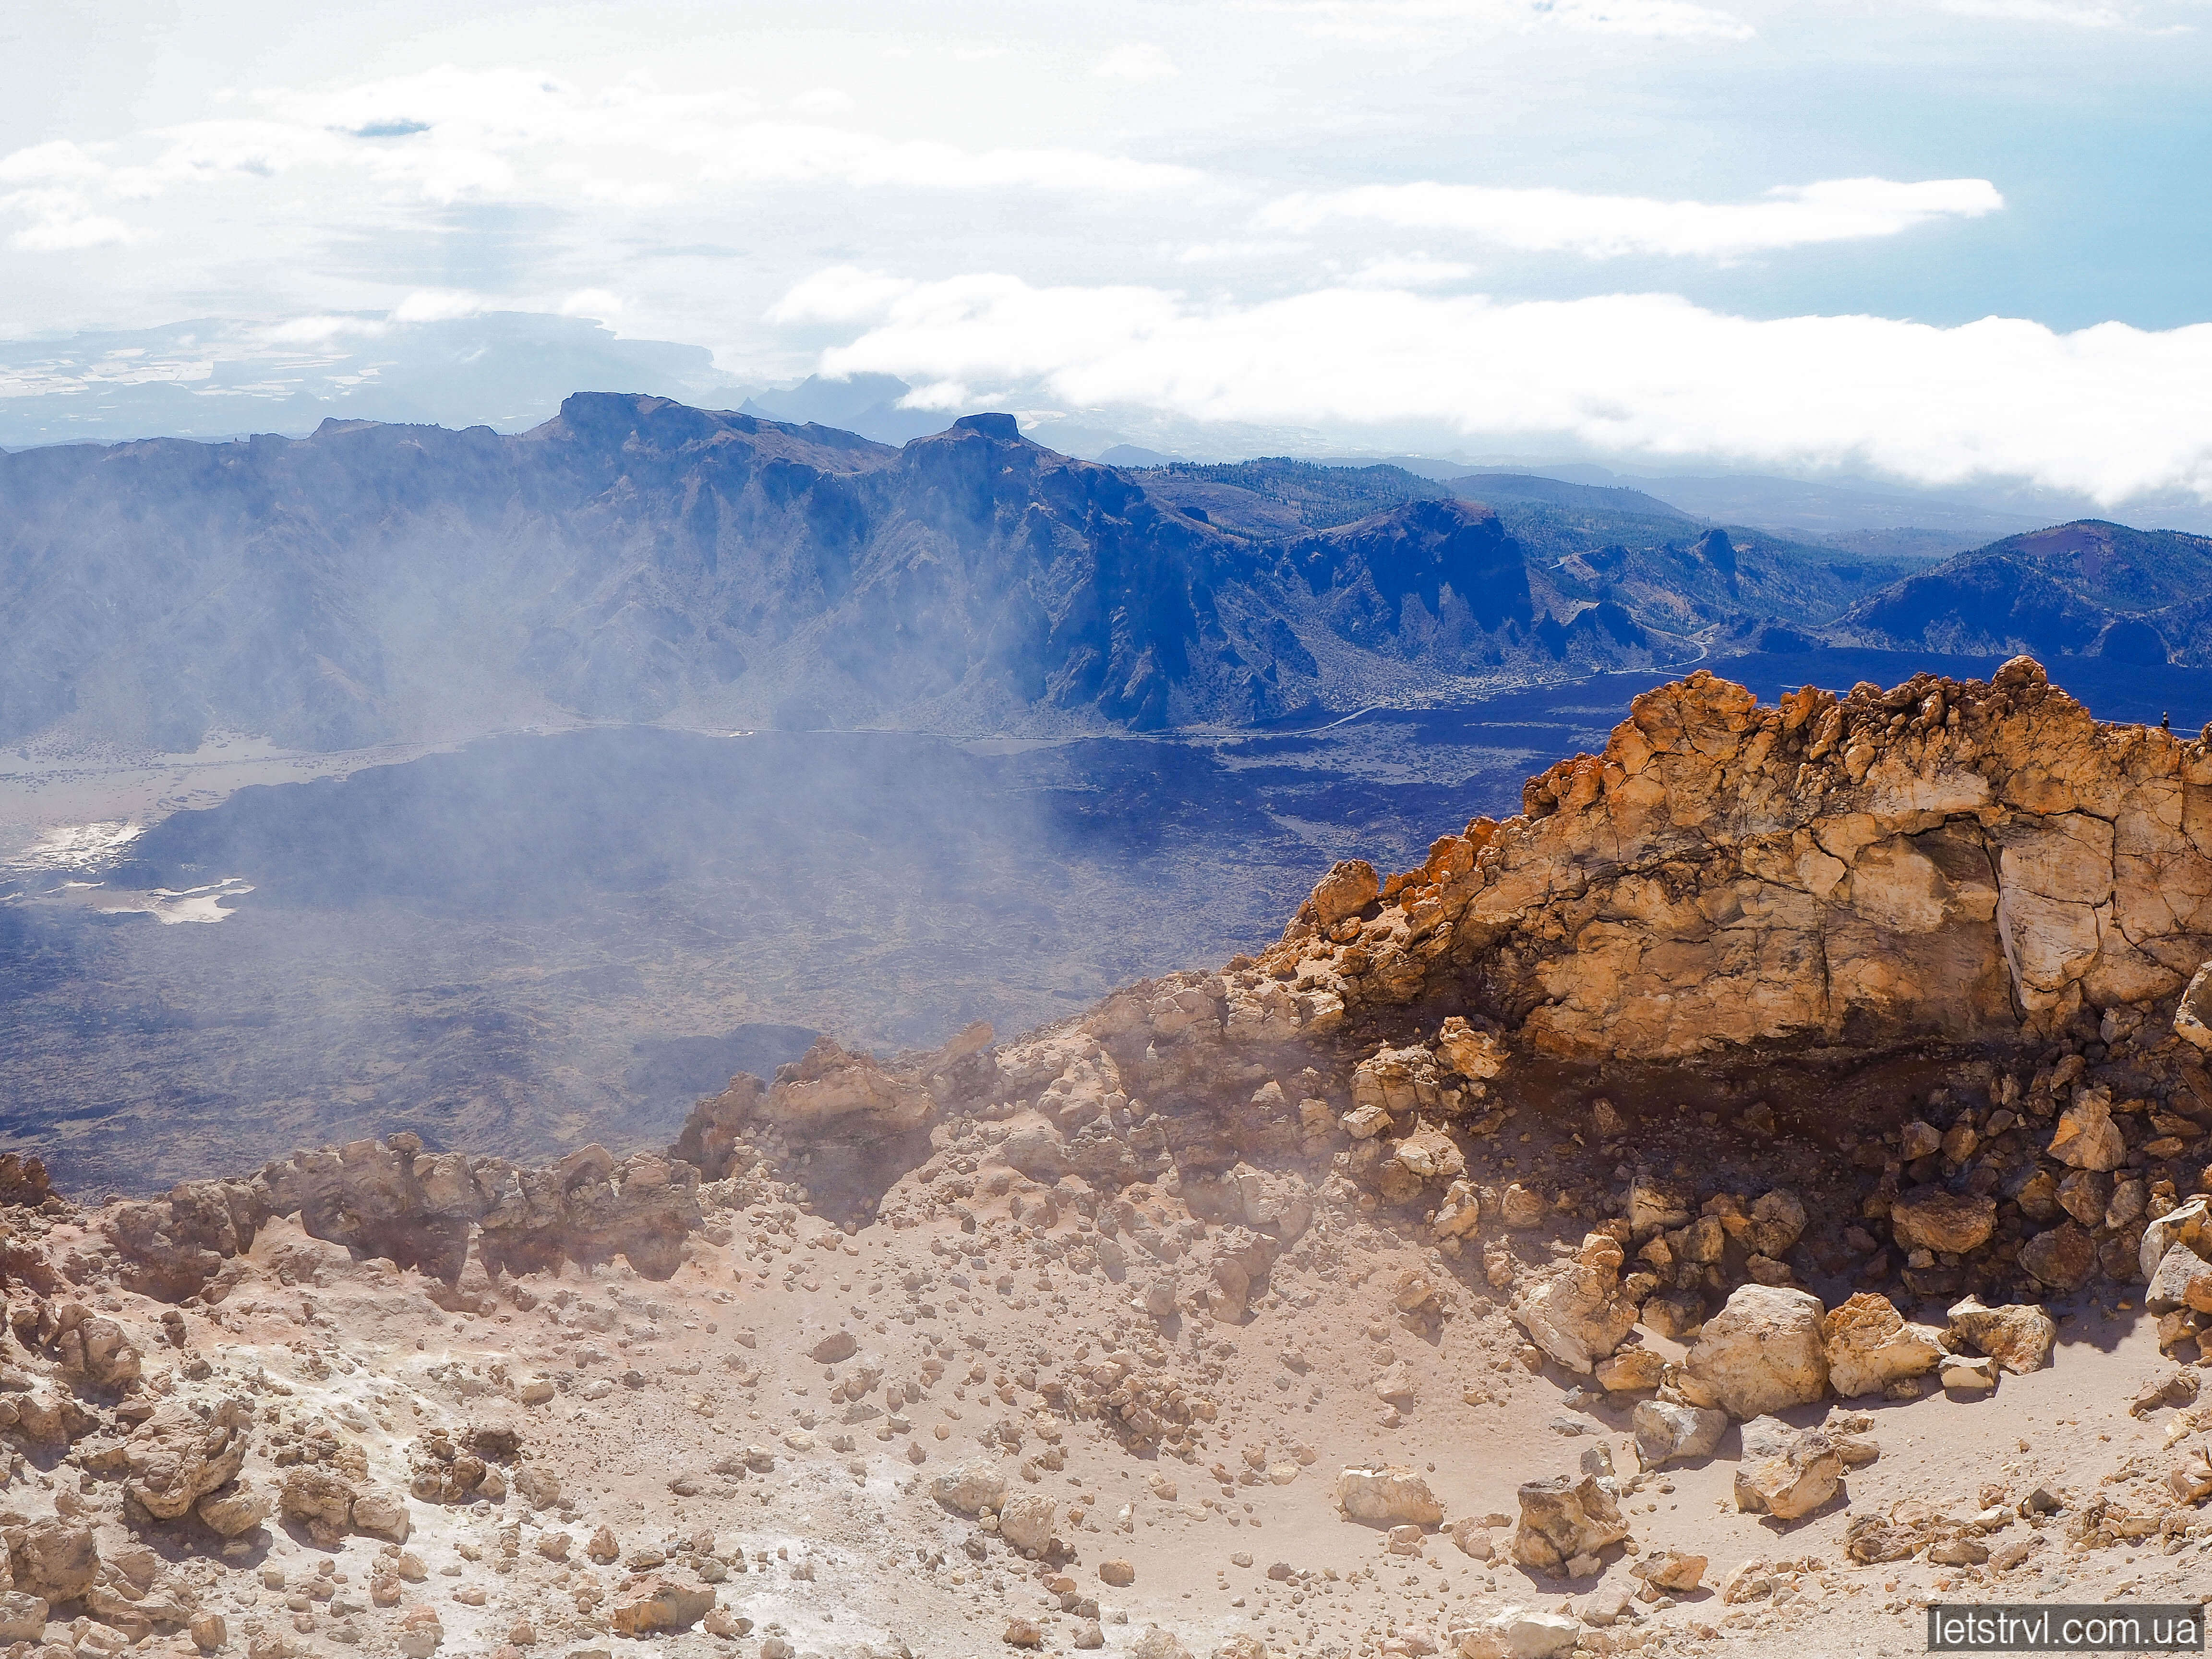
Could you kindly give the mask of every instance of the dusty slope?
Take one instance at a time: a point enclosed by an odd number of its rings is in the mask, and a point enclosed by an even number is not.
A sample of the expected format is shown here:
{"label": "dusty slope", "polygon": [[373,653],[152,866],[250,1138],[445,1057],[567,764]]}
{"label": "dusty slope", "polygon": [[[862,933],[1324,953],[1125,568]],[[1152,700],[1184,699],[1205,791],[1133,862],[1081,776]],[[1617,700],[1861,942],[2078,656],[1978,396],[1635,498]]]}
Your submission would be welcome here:
{"label": "dusty slope", "polygon": [[[1626,975],[1613,1052],[1579,1052],[1470,998],[1565,900],[1638,891],[1638,858],[1562,862],[1575,823],[1640,776],[1679,891],[1704,890],[1683,832],[1705,823],[1703,862],[1743,844],[1743,816],[1691,810],[1768,775],[1692,740],[1611,781],[1602,769],[1686,709],[1756,739],[1771,717],[1706,680],[1646,697],[1595,769],[1559,768],[1462,863],[1453,836],[1416,881],[1340,866],[1319,885],[1279,955],[1128,988],[1079,1018],[996,1047],[980,1028],[939,1051],[880,1063],[824,1043],[770,1084],[740,1076],[664,1155],[580,1152],[544,1170],[368,1140],[145,1202],[74,1207],[27,1167],[0,1160],[8,1218],[11,1591],[0,1616],[24,1649],[304,1652],[599,1652],[670,1653],[969,1655],[1019,1645],[1146,1654],[1705,1651],[1917,1652],[1928,1600],[2182,1601],[2203,1593],[2212,1545],[2199,1325],[2212,1310],[2204,992],[2138,978],[2118,997],[2091,960],[2050,995],[1949,1030],[1898,1012],[1808,1030],[1800,1002],[1734,1044],[1688,1053],[1638,1011],[1677,992]],[[2153,789],[2170,760],[2177,832],[2199,821],[2198,745],[2075,723],[2024,668],[1999,687],[1941,686],[1969,733],[2021,714],[2076,801],[2116,777]],[[1356,938],[1393,942],[1434,890],[1475,871],[1460,918],[1516,878],[1531,896],[1466,976],[1429,969],[1376,998],[1344,971]],[[1928,731],[1871,721],[1859,780],[1931,763]],[[1857,866],[1808,921],[1821,941],[1849,933]],[[1804,818],[1844,787],[1793,761]],[[1569,975],[1598,942],[1561,929],[1549,967]],[[2053,904],[2112,905],[2112,893],[2061,887]]]}

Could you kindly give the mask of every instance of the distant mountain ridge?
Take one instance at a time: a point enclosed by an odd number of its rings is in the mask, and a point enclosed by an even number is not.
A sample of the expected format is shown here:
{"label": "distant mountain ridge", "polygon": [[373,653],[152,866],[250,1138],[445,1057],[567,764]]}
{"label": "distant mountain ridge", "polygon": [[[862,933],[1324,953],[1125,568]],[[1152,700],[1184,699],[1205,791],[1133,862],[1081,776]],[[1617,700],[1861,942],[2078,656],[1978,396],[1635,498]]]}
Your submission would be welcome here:
{"label": "distant mountain ridge", "polygon": [[702,410],[653,396],[577,393],[555,418],[522,434],[331,420],[309,438],[58,447],[0,457],[0,740],[102,740],[178,752],[225,728],[310,750],[582,719],[798,728],[875,726],[1030,734],[1273,720],[1308,708],[1435,699],[1483,683],[1693,659],[1704,643],[1826,624],[1913,563],[1857,560],[1755,532],[1704,530],[1627,492],[1500,478],[1494,504],[1391,466],[1338,469],[1284,460],[1129,471],[1061,456],[1023,438],[1012,416],[974,415],[896,449],[826,425]]}
{"label": "distant mountain ridge", "polygon": [[1839,641],[1886,647],[1990,654],[2027,653],[2044,658],[2094,655],[2129,663],[2212,666],[2212,538],[2170,531],[2142,531],[2100,520],[2081,520],[2007,538],[1893,585],[1850,610],[1829,632]]}

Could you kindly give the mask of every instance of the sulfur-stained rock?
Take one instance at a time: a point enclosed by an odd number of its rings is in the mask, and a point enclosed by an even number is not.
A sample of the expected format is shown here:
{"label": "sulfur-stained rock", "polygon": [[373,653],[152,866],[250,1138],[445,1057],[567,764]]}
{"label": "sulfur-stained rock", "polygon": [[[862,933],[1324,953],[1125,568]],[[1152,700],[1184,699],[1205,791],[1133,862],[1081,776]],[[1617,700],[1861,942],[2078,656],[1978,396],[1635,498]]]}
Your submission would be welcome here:
{"label": "sulfur-stained rock", "polygon": [[959,1466],[936,1477],[931,1484],[931,1494],[941,1505],[959,1514],[972,1516],[999,1509],[1006,1499],[1007,1486],[1004,1474],[993,1467],[972,1464]]}
{"label": "sulfur-stained rock", "polygon": [[1621,1294],[1620,1243],[1603,1232],[1588,1234],[1575,1258],[1558,1266],[1517,1292],[1508,1311],[1537,1347],[1565,1369],[1588,1375],[1598,1360],[1612,1354],[1638,1321],[1638,1309]]}
{"label": "sulfur-stained rock", "polygon": [[204,1419],[185,1406],[163,1405],[132,1431],[125,1448],[131,1472],[125,1488],[130,1497],[157,1520],[174,1520],[185,1515],[198,1500],[234,1479],[243,1463],[251,1437],[252,1409],[241,1401],[225,1399]]}
{"label": "sulfur-stained rock", "polygon": [[355,1490],[350,1483],[334,1471],[318,1465],[297,1464],[288,1469],[279,1491],[277,1508],[284,1519],[301,1526],[317,1544],[330,1548],[342,1541],[350,1527]]}
{"label": "sulfur-stained rock", "polygon": [[634,1638],[658,1632],[689,1629],[715,1605],[715,1592],[709,1587],[682,1582],[669,1577],[657,1575],[617,1595],[610,1614],[610,1627],[617,1635]]}
{"label": "sulfur-stained rock", "polygon": [[2212,1259],[2212,1197],[2200,1193],[2187,1199],[2162,1216],[2154,1217],[2147,1224],[2139,1244],[2138,1263],[2142,1278],[2149,1280],[2169,1250],[2176,1244],[2186,1244],[2208,1259]]}
{"label": "sulfur-stained rock", "polygon": [[1823,1310],[1817,1297],[1794,1288],[1749,1285],[1735,1290],[1720,1312],[1707,1320],[1686,1358],[1686,1370],[1711,1387],[1721,1405],[1734,1419],[1747,1419],[1821,1399],[1827,1389],[1827,1369],[1822,1328]]}
{"label": "sulfur-stained rock", "polygon": [[1381,1468],[1345,1468],[1335,1486],[1338,1504],[1347,1519],[1382,1527],[1407,1524],[1427,1527],[1440,1523],[1444,1511],[1423,1477],[1405,1467],[1392,1465]]}
{"label": "sulfur-stained rock", "polygon": [[1640,1346],[1622,1347],[1595,1366],[1595,1377],[1600,1386],[1613,1393],[1638,1392],[1658,1388],[1663,1378],[1667,1363],[1656,1352]]}
{"label": "sulfur-stained rock", "polygon": [[2115,1170],[2125,1161],[2126,1146],[2118,1127],[2113,1121],[2109,1091],[2100,1088],[2081,1090],[2073,1102],[2061,1112],[2047,1151],[2053,1158],[2075,1169],[2101,1172]]}
{"label": "sulfur-stained rock", "polygon": [[1740,1511],[1769,1514],[1782,1521],[1797,1520],[1825,1505],[1835,1494],[1844,1472],[1844,1460],[1827,1436],[1819,1431],[1798,1430],[1771,1416],[1760,1416],[1742,1425],[1742,1455],[1734,1477],[1734,1495]]}
{"label": "sulfur-stained rock", "polygon": [[1925,1375],[1935,1368],[1942,1355],[1938,1332],[1929,1327],[1907,1323],[1887,1298],[1873,1292],[1858,1292],[1824,1316],[1823,1342],[1832,1390],[1844,1399],[1880,1393],[1892,1382]]}
{"label": "sulfur-stained rock", "polygon": [[1626,1537],[1630,1529],[1615,1497],[1599,1476],[1585,1474],[1579,1478],[1564,1475],[1522,1484],[1517,1492],[1521,1512],[1512,1546],[1513,1559],[1523,1565],[1547,1571],[1558,1571],[1579,1557],[1592,1556]]}
{"label": "sulfur-stained rock", "polygon": [[1316,884],[1307,902],[1316,924],[1325,929],[1350,916],[1355,915],[1377,897],[1382,887],[1374,867],[1364,860],[1340,860]]}
{"label": "sulfur-stained rock", "polygon": [[1644,1470],[1656,1470],[1674,1462],[1698,1461],[1711,1455],[1725,1435],[1729,1418],[1720,1409],[1656,1400],[1638,1402],[1631,1419],[1639,1460]]}
{"label": "sulfur-stained rock", "polygon": [[238,1537],[260,1526],[272,1510],[272,1498],[262,1487],[241,1481],[199,1498],[195,1511],[203,1522],[224,1538]]}
{"label": "sulfur-stained rock", "polygon": [[1987,1243],[1995,1230],[1996,1200],[1985,1195],[1954,1194],[1938,1187],[1923,1187],[1903,1194],[1893,1202],[1890,1215],[1893,1232],[1899,1246],[1964,1255]]}

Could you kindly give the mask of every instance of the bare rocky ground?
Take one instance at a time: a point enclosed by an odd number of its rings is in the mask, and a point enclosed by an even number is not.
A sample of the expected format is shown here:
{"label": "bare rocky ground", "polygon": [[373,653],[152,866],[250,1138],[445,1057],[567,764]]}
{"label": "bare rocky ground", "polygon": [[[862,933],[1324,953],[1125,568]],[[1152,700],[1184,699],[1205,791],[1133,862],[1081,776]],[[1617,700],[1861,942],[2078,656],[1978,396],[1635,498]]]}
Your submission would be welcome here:
{"label": "bare rocky ground", "polygon": [[[52,1194],[37,1164],[0,1157],[9,1322],[0,1361],[9,1656],[85,1652],[848,1656],[1097,1650],[1145,1656],[1920,1652],[1929,1601],[2195,1601],[2212,1582],[2212,976],[2165,967],[2202,946],[2212,743],[2092,723],[2027,665],[1988,685],[1942,682],[1763,709],[1710,678],[1646,695],[1602,755],[1537,780],[1525,816],[1441,839],[1419,872],[1338,865],[1266,953],[1127,988],[1081,1016],[1000,1044],[979,1027],[938,1050],[881,1062],[835,1046],[702,1103],[665,1154],[580,1151],[543,1168],[426,1149],[406,1133],[88,1208]],[[1691,1017],[1736,1020],[1729,1042],[1698,1045]],[[1515,1012],[1513,988],[1541,979],[1552,1000]]]}
{"label": "bare rocky ground", "polygon": [[[1842,1475],[1839,1496],[1788,1524],[1741,1508],[1741,1431],[1729,1427],[1709,1460],[1639,1474],[1632,1401],[1542,1362],[1481,1276],[1376,1222],[1324,1178],[1310,1222],[1243,1319],[1143,1310],[1144,1289],[1222,1234],[1172,1193],[1138,1185],[1103,1204],[1076,1178],[1042,1186],[1003,1164],[1004,1124],[941,1127],[939,1148],[857,1230],[724,1183],[670,1278],[647,1279],[623,1261],[447,1285],[272,1220],[226,1271],[222,1299],[177,1306],[65,1269],[99,1245],[98,1212],[18,1212],[12,1249],[64,1265],[51,1295],[15,1299],[90,1338],[111,1323],[139,1356],[120,1389],[68,1376],[70,1341],[9,1345],[17,1455],[3,1504],[16,1589],[3,1608],[16,1651],[316,1653],[452,1653],[980,1654],[1014,1638],[1052,1651],[1434,1653],[1511,1607],[1565,1616],[1555,1638],[1591,1652],[1917,1652],[1928,1600],[2192,1601],[2212,1572],[2212,1525],[2167,1484],[2203,1463],[2208,1411],[2188,1401],[2130,1415],[2142,1389],[2181,1375],[2124,1297],[2063,1306],[2051,1364],[1996,1387],[1863,1402],[1880,1455]],[[1611,1466],[1625,1536],[1571,1579],[1513,1559],[1522,1484]],[[1422,1525],[1412,1534],[1346,1518],[1337,1499],[1341,1471],[1394,1466],[1434,1498],[1382,1510]],[[204,1449],[230,1421],[247,1450],[233,1480],[174,1521],[155,1522],[134,1494],[149,1486],[199,1485],[223,1466]],[[1910,1559],[1861,1564],[1847,1544],[1866,1516],[1918,1528]],[[1179,1450],[1119,1426],[1099,1385],[1124,1373]],[[1702,1556],[1693,1589],[1638,1601],[1640,1563]],[[1571,1243],[1545,1224],[1495,1238],[1517,1267]],[[37,1405],[66,1399],[67,1439],[27,1434]],[[687,1627],[632,1638],[616,1633],[644,1616]],[[1684,1349],[1645,1330],[1639,1351],[1676,1359]],[[1436,1294],[1408,1313],[1408,1279]]]}

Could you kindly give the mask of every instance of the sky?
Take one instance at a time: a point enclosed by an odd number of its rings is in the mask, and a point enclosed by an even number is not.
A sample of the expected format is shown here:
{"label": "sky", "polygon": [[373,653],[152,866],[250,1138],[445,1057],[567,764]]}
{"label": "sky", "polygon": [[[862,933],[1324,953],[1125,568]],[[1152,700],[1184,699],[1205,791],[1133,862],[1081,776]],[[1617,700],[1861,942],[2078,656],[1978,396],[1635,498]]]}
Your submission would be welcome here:
{"label": "sky", "polygon": [[[696,348],[691,357],[601,356],[678,396],[863,371],[902,378],[923,409],[997,407],[1185,451],[1332,447],[1458,455],[1534,454],[2063,491],[2103,504],[2212,500],[2212,0],[1124,0],[1124,4],[870,3],[572,5],[197,2],[8,9],[0,33],[0,419],[90,408],[104,383],[161,382],[179,407],[395,385],[473,318],[535,319],[568,351],[577,334]],[[514,347],[442,379],[429,418],[522,419],[527,351]]]}

